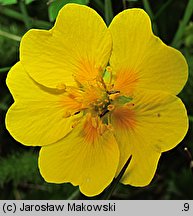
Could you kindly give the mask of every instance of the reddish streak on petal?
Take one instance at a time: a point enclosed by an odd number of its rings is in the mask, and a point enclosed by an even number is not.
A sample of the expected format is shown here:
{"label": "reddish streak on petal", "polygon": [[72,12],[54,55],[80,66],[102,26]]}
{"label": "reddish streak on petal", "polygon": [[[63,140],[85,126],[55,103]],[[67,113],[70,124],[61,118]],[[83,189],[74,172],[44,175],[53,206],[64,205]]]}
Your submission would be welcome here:
{"label": "reddish streak on petal", "polygon": [[112,112],[112,114],[113,126],[117,128],[113,128],[116,130],[117,129],[123,130],[134,129],[134,128],[136,124],[136,118],[135,111],[130,109],[126,107],[120,107],[116,109]]}
{"label": "reddish streak on petal", "polygon": [[92,118],[90,115],[88,118],[87,116],[87,118],[84,125],[83,132],[84,133],[83,136],[85,137],[85,141],[89,143],[94,143],[94,142],[97,138],[98,137],[97,128],[98,124],[97,126],[97,121],[96,123],[95,121],[96,125],[94,123],[93,125]]}
{"label": "reddish streak on petal", "polygon": [[135,87],[137,83],[138,79],[137,74],[133,71],[126,70],[122,70],[118,72],[115,78],[114,89],[117,89],[121,91],[122,92],[127,95],[131,95],[132,94]]}
{"label": "reddish streak on petal", "polygon": [[98,118],[100,117],[91,117],[91,116],[89,113],[83,127],[83,132],[82,136],[83,134],[85,141],[86,142],[90,144],[93,144],[98,140],[100,136],[102,136],[105,131],[106,131],[107,127],[103,124],[102,123],[100,119]]}
{"label": "reddish streak on petal", "polygon": [[83,84],[91,82],[96,79],[96,78],[99,73],[99,68],[95,67],[95,63],[93,62],[91,62],[87,60],[80,60],[78,65],[77,63],[77,70],[74,74],[75,78],[79,83]]}
{"label": "reddish streak on petal", "polygon": [[82,106],[82,104],[78,102],[73,98],[69,96],[65,95],[66,96],[61,97],[59,102],[64,108],[64,110],[69,112],[72,113],[76,112],[80,110]]}

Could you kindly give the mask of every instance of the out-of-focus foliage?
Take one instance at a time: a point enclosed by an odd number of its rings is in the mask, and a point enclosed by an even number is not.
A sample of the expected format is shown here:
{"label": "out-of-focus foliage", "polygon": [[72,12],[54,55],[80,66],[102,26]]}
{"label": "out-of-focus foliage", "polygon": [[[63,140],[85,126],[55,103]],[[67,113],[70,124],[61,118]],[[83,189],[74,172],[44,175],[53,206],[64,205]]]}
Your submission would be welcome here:
{"label": "out-of-focus foliage", "polygon": [[193,22],[190,22],[186,29],[185,33],[184,34],[184,40],[185,46],[191,53],[192,55],[193,53]]}
{"label": "out-of-focus foliage", "polygon": [[37,156],[34,154],[28,152],[24,152],[23,154],[16,153],[9,156],[5,158],[0,160],[0,165],[1,169],[0,176],[0,187],[3,187],[3,185],[12,181],[14,182],[15,186],[19,185],[23,180],[36,183],[38,175],[37,174]]}
{"label": "out-of-focus foliage", "polygon": [[[0,4],[4,5],[8,5],[17,4],[17,0],[0,0]],[[33,2],[35,0],[21,0],[25,2],[25,4],[29,4]]]}
{"label": "out-of-focus foliage", "polygon": [[[125,8],[141,7],[145,9],[153,21],[155,33],[167,44],[172,44],[179,26],[184,16],[188,4],[191,0],[178,1],[172,0],[148,0],[113,0],[110,5],[108,0],[40,0],[17,0],[0,0],[0,199],[86,199],[88,198],[79,193],[78,188],[68,184],[49,184],[44,181],[40,175],[37,164],[38,154],[38,148],[27,148],[18,143],[10,136],[5,127],[5,115],[8,107],[14,102],[6,86],[5,81],[8,70],[19,58],[19,40],[29,28],[38,28],[49,29],[54,24],[49,21],[54,21],[60,8],[65,4],[69,2],[74,2],[82,4],[87,4],[98,12],[108,24],[111,18],[111,14],[116,15]],[[193,16],[191,16],[185,26],[185,30],[181,32],[180,38],[178,41],[180,51],[184,54],[189,65],[189,79],[184,89],[179,95],[186,105],[188,113],[190,117],[190,127],[187,135],[183,141],[174,149],[163,154],[159,163],[156,174],[152,182],[149,186],[142,188],[138,188],[119,184],[112,196],[112,199],[193,199],[193,175],[190,166],[191,155],[193,151],[193,98],[192,94],[193,90]],[[186,146],[189,150],[189,154],[183,150]],[[94,198],[94,199],[101,198],[103,194]]]}

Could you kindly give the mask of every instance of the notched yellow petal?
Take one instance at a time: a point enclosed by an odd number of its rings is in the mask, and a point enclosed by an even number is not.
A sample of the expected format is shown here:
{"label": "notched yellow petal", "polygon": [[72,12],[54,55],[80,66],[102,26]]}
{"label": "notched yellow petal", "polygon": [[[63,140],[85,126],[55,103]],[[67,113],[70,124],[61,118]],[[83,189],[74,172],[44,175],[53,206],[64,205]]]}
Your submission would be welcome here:
{"label": "notched yellow petal", "polygon": [[[119,159],[119,150],[115,139],[111,130],[102,131],[101,135],[96,139],[86,139],[87,141],[85,143],[85,133],[92,133],[94,129],[92,119],[88,116],[80,122],[73,130],[70,134],[63,139],[52,145],[46,146],[41,149],[39,157],[39,166],[41,174],[46,181],[49,182],[59,183],[70,182],[74,185],[80,185],[80,191],[87,196],[94,196],[99,194],[110,184],[113,179],[115,175]],[[85,128],[86,124],[89,124],[90,129]],[[98,121],[96,124],[98,125]]]}
{"label": "notched yellow petal", "polygon": [[162,152],[170,150],[180,143],[186,134],[188,129],[188,119],[186,110],[180,99],[163,91],[144,91],[138,91],[134,93],[132,103],[129,107],[129,104],[112,112],[112,124],[115,129],[114,133],[118,143],[120,151],[120,160],[117,175],[118,175],[121,169],[129,157],[132,154],[132,159],[130,164],[123,177],[122,182],[126,184],[130,184],[134,186],[144,186],[150,183],[155,173],[160,156]]}
{"label": "notched yellow petal", "polygon": [[6,127],[13,137],[18,141],[26,145],[46,145],[54,142],[62,138],[72,130],[72,126],[77,119],[79,119],[82,114],[72,115],[78,111],[79,111],[80,103],[66,96],[66,94],[58,92],[38,84],[28,75],[24,69],[23,65],[19,62],[14,66],[8,74],[7,80],[7,84],[9,89],[13,95],[15,102],[9,109],[6,115]]}
{"label": "notched yellow petal", "polygon": [[152,33],[150,17],[141,9],[128,9],[118,14],[113,20],[109,28],[112,35],[113,45],[112,54],[110,60],[110,65],[114,73],[115,87],[125,94],[128,95],[139,89],[159,90],[163,90],[173,94],[178,94],[186,83],[188,75],[188,66],[184,57],[179,51],[166,45],[157,37]]}
{"label": "notched yellow petal", "polygon": [[96,79],[97,75],[102,73],[108,62],[110,56],[112,43],[110,33],[101,17],[92,9],[83,5],[73,4],[66,4],[60,11],[53,28],[49,31],[41,30],[31,30],[26,33],[22,39],[20,49],[20,59],[26,70],[34,80],[41,84],[51,88],[63,88],[63,84],[67,86],[77,86],[77,82],[85,85],[90,81]]}

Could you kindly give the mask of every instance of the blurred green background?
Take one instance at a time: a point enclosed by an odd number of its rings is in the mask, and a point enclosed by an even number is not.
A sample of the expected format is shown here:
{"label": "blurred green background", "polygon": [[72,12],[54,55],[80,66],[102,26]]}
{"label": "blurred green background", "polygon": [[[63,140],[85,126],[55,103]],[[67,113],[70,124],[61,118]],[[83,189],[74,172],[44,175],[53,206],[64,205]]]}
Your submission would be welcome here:
{"label": "blurred green background", "polygon": [[[190,126],[188,133],[182,143],[172,150],[163,154],[159,163],[156,174],[152,182],[149,186],[142,188],[138,188],[119,184],[112,195],[111,199],[193,199],[193,173],[190,164],[193,151],[193,98],[192,94],[193,88],[193,7],[193,0],[122,0],[49,0],[0,0],[0,199],[89,199],[79,192],[78,187],[74,187],[70,184],[49,184],[45,182],[40,175],[37,166],[38,148],[28,148],[18,143],[10,136],[5,127],[4,121],[6,112],[13,100],[6,86],[5,81],[7,73],[11,66],[19,60],[19,41],[26,31],[31,28],[49,29],[53,26],[55,19],[60,8],[67,3],[72,2],[82,4],[86,4],[95,9],[104,19],[108,25],[117,13],[127,8],[139,7],[144,9],[151,17],[153,24],[154,33],[160,37],[165,43],[179,49],[185,56],[189,65],[189,79],[185,87],[179,96],[185,104],[188,111]],[[104,194],[91,198],[98,199]],[[189,152],[183,150],[187,147]]]}

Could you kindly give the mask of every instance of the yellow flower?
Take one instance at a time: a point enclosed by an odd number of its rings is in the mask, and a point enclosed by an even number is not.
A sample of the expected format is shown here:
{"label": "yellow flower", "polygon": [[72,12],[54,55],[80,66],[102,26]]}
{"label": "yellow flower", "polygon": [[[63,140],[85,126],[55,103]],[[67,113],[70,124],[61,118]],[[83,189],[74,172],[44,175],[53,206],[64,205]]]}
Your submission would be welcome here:
{"label": "yellow flower", "polygon": [[42,146],[39,155],[39,168],[42,176],[48,182],[59,183],[70,182],[74,185],[79,185],[81,192],[88,196],[97,195],[103,191],[119,173],[128,158],[132,155],[132,159],[121,181],[122,183],[137,186],[144,186],[150,183],[154,175],[161,153],[175,147],[184,137],[188,128],[188,120],[186,110],[180,99],[176,96],[182,89],[187,79],[187,72],[188,68],[185,59],[179,51],[167,46],[158,38],[153,35],[149,16],[141,9],[131,9],[123,11],[115,17],[108,29],[100,16],[92,9],[88,7],[74,4],[68,4],[62,8],[58,16],[54,27],[50,30],[29,30],[22,39],[20,49],[20,60],[10,71],[7,78],[7,84],[14,98],[15,102],[8,111],[6,118],[6,127],[15,139],[25,145],[32,146]]}

